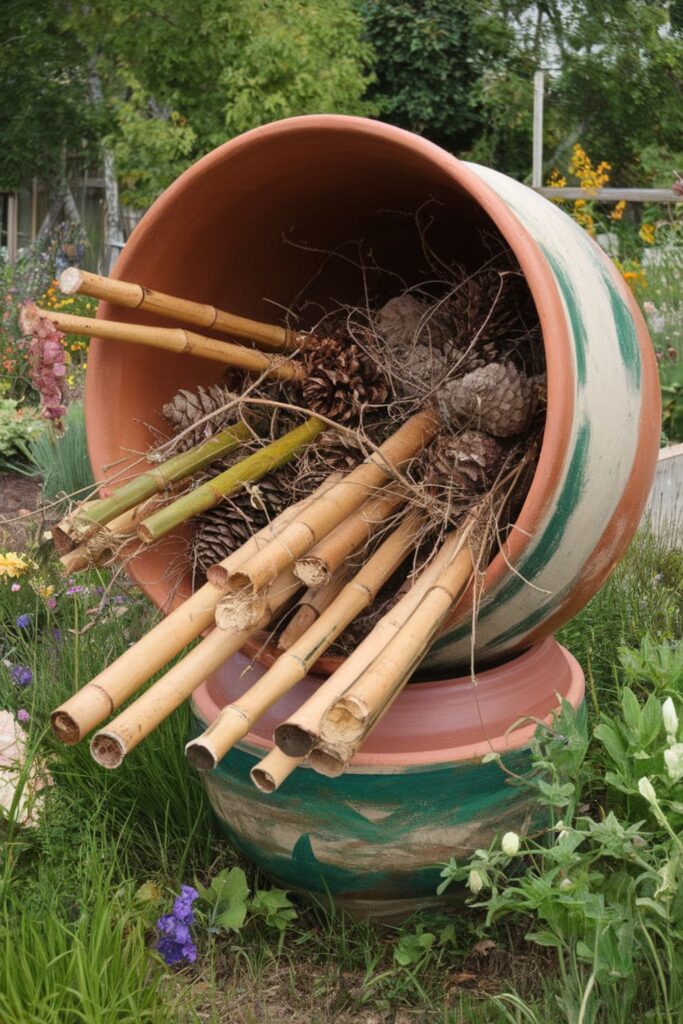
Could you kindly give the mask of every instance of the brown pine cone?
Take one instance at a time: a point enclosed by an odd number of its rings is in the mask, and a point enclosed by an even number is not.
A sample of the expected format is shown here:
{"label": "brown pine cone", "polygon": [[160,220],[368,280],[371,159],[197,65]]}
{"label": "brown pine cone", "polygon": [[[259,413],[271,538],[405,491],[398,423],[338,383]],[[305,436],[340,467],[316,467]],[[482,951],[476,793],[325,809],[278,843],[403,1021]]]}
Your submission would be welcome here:
{"label": "brown pine cone", "polygon": [[303,403],[313,414],[317,413],[342,423],[357,419],[365,405],[375,406],[382,404],[387,398],[388,388],[380,369],[355,343],[345,347],[331,339],[326,339],[325,343],[310,354],[307,360],[307,375],[302,384]]}
{"label": "brown pine cone", "polygon": [[[237,395],[228,388],[220,385],[211,385],[207,388],[200,386],[193,392],[183,389],[177,392],[170,401],[162,407],[162,414],[172,428],[174,434],[178,434],[191,427],[205,416],[238,399]],[[201,423],[178,443],[177,452],[185,451],[207,440],[220,430],[227,423],[234,422],[237,417],[237,406]]]}
{"label": "brown pine cone", "polygon": [[534,412],[535,400],[534,389],[529,380],[510,361],[503,363],[493,363],[447,383],[438,395],[439,405],[445,420],[450,426],[467,423],[497,437],[506,437],[522,433],[529,425]]}
{"label": "brown pine cone", "polygon": [[478,491],[482,492],[492,485],[505,460],[505,450],[499,441],[487,434],[473,430],[464,430],[456,435],[441,435],[427,451],[430,465],[425,482],[431,482],[441,487]]}

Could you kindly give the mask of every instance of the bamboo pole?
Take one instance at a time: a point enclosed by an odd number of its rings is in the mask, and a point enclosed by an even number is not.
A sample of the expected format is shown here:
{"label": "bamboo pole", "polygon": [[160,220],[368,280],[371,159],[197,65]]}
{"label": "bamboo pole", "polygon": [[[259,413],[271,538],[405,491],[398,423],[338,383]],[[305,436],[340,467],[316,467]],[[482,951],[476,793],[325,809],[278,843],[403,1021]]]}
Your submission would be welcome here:
{"label": "bamboo pole", "polygon": [[373,725],[394,700],[423,658],[439,628],[469,582],[473,571],[473,560],[470,546],[466,544],[423,597],[417,607],[373,662],[326,712],[321,719],[320,736],[326,744],[341,743],[347,745],[363,740]]}
{"label": "bamboo pole", "polygon": [[309,765],[317,772],[327,777],[338,777],[346,770],[356,753],[399,695],[424,655],[450,610],[470,581],[474,569],[470,547],[461,550],[433,587],[425,595],[420,604],[368,668],[332,707],[323,715],[320,725],[321,738],[308,755]]}
{"label": "bamboo pole", "polygon": [[230,656],[238,651],[255,631],[265,627],[273,616],[289,601],[301,584],[288,569],[276,581],[270,591],[268,607],[258,624],[240,633],[231,634],[215,629],[179,662],[114,719],[107,727],[94,735],[90,747],[93,758],[103,767],[116,768],[131,751],[194,692],[197,687]]}
{"label": "bamboo pole", "polygon": [[406,501],[406,495],[389,485],[379,492],[377,496],[371,498],[320,541],[305,555],[296,561],[294,568],[295,575],[309,588],[315,588],[328,583],[332,575],[344,562],[349,555],[363,544],[398,506]]}
{"label": "bamboo pole", "polygon": [[[73,744],[98,725],[139,689],[141,685],[197,637],[214,623],[216,605],[224,592],[222,588],[207,583],[155,626],[135,644],[52,713],[51,724],[55,736],[64,743]],[[301,508],[334,483],[334,478],[325,482],[309,496],[296,505],[288,508],[226,559],[222,564],[234,567],[266,543],[294,517]]]}
{"label": "bamboo pole", "polygon": [[283,327],[259,322],[222,311],[211,305],[171,296],[134,283],[130,283],[105,277],[71,266],[62,272],[59,283],[62,292],[69,295],[80,293],[127,308],[140,309],[208,330],[220,332],[250,340],[259,347],[288,352],[292,352],[307,345],[311,336],[302,332],[296,332]]}
{"label": "bamboo pole", "polygon": [[[439,419],[434,411],[426,411],[410,418],[362,464],[350,472],[339,484],[313,503],[287,527],[280,536],[230,577],[229,589],[242,592],[245,602],[250,603],[259,592],[265,589],[285,568],[303,555],[361,505],[373,490],[384,485],[397,469],[409,461],[431,441],[439,428]],[[210,568],[208,578],[215,581],[226,578],[219,569],[213,576]]]}
{"label": "bamboo pole", "polygon": [[302,756],[308,754],[320,739],[320,723],[322,717],[330,705],[338,699],[374,660],[386,644],[404,623],[448,563],[459,543],[459,535],[454,532],[447,537],[437,554],[399,601],[380,621],[371,632],[340,666],[297,711],[275,729],[274,738],[277,746],[290,756]]}
{"label": "bamboo pole", "polygon": [[[232,366],[253,374],[264,374],[285,380],[302,380],[306,376],[303,365],[289,358],[265,354],[253,349],[206,337],[181,328],[164,328],[125,323],[72,315],[53,310],[44,310],[36,307],[34,315],[52,322],[64,333],[82,335],[131,344],[136,344],[214,361]],[[31,329],[31,313],[24,310],[22,326],[29,333]]]}
{"label": "bamboo pole", "polygon": [[112,496],[85,503],[79,507],[53,530],[53,540],[57,549],[66,552],[85,539],[99,525],[104,525],[155,494],[199,471],[217,459],[226,455],[254,435],[245,423],[237,423],[197,446],[166,461],[122,484]]}
{"label": "bamboo pole", "polygon": [[304,762],[305,757],[289,757],[276,747],[250,770],[250,778],[260,791],[267,793],[271,793],[278,789],[294,770]]}
{"label": "bamboo pole", "polygon": [[254,481],[279,468],[293,458],[299,450],[324,430],[328,429],[328,425],[312,416],[305,422],[236,464],[217,476],[196,488],[143,521],[138,528],[138,535],[145,544],[153,543],[192,517],[215,506],[223,498],[233,493],[243,484]]}
{"label": "bamboo pole", "polygon": [[187,744],[186,753],[191,764],[201,770],[209,770],[215,767],[232,746],[248,733],[254,722],[305,677],[311,667],[353,619],[372,603],[378,591],[409,553],[421,526],[421,519],[416,514],[407,518],[378,548],[368,561],[304,635],[287,651],[283,653],[265,674],[235,702],[225,707],[202,735]]}
{"label": "bamboo pole", "polygon": [[306,632],[338,595],[351,577],[353,571],[347,567],[342,567],[334,575],[327,584],[315,589],[307,589],[295,607],[292,617],[279,638],[278,647],[281,651],[285,651]]}

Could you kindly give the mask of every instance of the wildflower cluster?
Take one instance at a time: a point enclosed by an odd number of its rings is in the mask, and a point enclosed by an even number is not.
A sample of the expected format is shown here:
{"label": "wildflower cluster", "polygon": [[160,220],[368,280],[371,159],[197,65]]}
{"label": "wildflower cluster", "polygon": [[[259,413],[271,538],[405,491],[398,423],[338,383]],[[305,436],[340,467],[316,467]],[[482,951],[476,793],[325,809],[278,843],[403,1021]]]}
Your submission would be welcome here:
{"label": "wildflower cluster", "polygon": [[161,935],[155,947],[169,965],[173,965],[182,961],[194,962],[196,958],[196,947],[191,939],[190,926],[195,921],[192,906],[199,894],[192,886],[182,885],[181,894],[175,900],[172,913],[159,918],[156,926]]}
{"label": "wildflower cluster", "polygon": [[52,322],[40,316],[34,303],[25,303],[20,316],[20,324],[25,333],[31,336],[29,347],[29,358],[31,382],[41,397],[41,414],[44,418],[54,421],[57,427],[61,426],[61,421],[66,412],[66,404],[68,393],[65,378],[66,372],[65,353],[62,343],[64,336]]}

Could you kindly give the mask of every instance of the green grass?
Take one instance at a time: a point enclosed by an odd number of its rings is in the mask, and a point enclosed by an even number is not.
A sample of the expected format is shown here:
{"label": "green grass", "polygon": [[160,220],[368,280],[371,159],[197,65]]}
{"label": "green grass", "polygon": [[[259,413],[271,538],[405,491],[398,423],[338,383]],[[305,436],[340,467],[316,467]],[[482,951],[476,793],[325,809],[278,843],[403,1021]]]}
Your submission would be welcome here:
{"label": "green grass", "polygon": [[63,495],[73,496],[74,500],[82,500],[93,486],[94,482],[87,452],[84,411],[81,403],[75,403],[69,408],[64,421],[64,433],[58,436],[50,426],[42,432],[31,446],[31,458],[43,480],[43,498],[46,503],[53,502]]}
{"label": "green grass", "polygon": [[[53,611],[23,582],[19,593],[0,583],[0,630],[3,657],[11,665],[30,665],[36,681],[21,691],[11,682],[8,665],[0,663],[0,705],[30,711],[31,760],[47,767],[52,777],[40,826],[29,830],[6,820],[0,850],[0,1021],[4,1024],[116,1024],[165,1021],[252,1024],[393,1021],[400,1010],[406,1022],[427,1020],[436,1024],[496,1024],[523,1021],[564,1024],[575,1019],[562,1006],[567,994],[551,953],[523,942],[529,923],[512,916],[484,931],[481,911],[464,908],[455,915],[422,915],[393,930],[356,922],[330,908],[296,900],[298,914],[279,949],[278,936],[261,921],[249,921],[241,931],[211,936],[196,928],[198,962],[181,970],[167,968],[153,950],[156,917],[168,911],[181,884],[208,878],[239,861],[216,831],[201,781],[188,767],[182,751],[188,727],[188,708],[181,708],[113,773],[95,766],[85,745],[68,748],[53,743],[47,727],[49,711],[146,630],[156,613],[128,586],[103,595],[109,577],[94,572],[81,581],[88,593],[59,594]],[[638,647],[644,635],[670,644],[682,634],[683,557],[647,535],[641,536],[598,596],[560,635],[590,673],[592,712],[612,710],[618,685],[617,652],[621,646]],[[438,937],[431,952],[405,967],[396,962],[395,950],[422,928]],[[642,1021],[656,1004],[650,976],[642,978]],[[486,933],[497,943],[488,956],[474,952],[475,944]],[[592,1018],[598,1024],[621,1024],[615,1007]],[[270,884],[244,864],[252,888]],[[29,629],[17,629],[14,619],[22,612],[31,616]],[[45,563],[35,578],[55,582],[53,570]],[[597,775],[603,768],[592,754],[589,767]]]}

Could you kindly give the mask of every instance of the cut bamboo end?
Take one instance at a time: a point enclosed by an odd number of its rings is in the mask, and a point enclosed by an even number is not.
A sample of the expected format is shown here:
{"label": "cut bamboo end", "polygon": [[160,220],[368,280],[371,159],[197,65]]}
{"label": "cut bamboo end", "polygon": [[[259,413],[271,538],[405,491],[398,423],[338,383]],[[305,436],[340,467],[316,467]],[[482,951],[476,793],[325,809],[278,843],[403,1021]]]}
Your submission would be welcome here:
{"label": "cut bamboo end", "polygon": [[82,732],[78,724],[68,713],[59,710],[52,713],[50,717],[50,722],[53,734],[59,740],[65,744],[69,745],[73,745],[79,742],[82,737]]}
{"label": "cut bamboo end", "polygon": [[186,745],[185,752],[188,761],[192,767],[201,772],[207,772],[215,769],[219,761],[214,752],[209,749],[206,745],[197,743],[194,740]]}
{"label": "cut bamboo end", "polygon": [[303,764],[304,757],[289,757],[276,747],[256,765],[250,770],[250,777],[255,786],[262,792],[270,794],[279,788],[282,783],[289,777],[296,768]]}
{"label": "cut bamboo end", "polygon": [[211,305],[171,296],[140,285],[102,276],[71,267],[62,272],[59,283],[61,291],[70,295],[80,293],[128,308],[145,310],[189,324],[247,339],[259,347],[288,352],[304,347],[312,340],[308,334],[292,331],[286,328],[247,319],[218,309]]}
{"label": "cut bamboo end", "polygon": [[369,718],[370,710],[366,702],[351,695],[344,695],[328,710],[324,717],[324,734],[325,740],[331,743],[342,742],[352,742],[363,731],[363,723]]}
{"label": "cut bamboo end", "polygon": [[61,566],[61,570],[64,575],[69,575],[83,570],[87,568],[91,565],[85,546],[81,545],[60,557],[59,560]]}
{"label": "cut bamboo end", "polygon": [[254,626],[263,615],[266,605],[264,599],[254,600],[249,600],[239,593],[229,593],[219,601],[216,609],[215,622],[218,628],[226,632],[240,632]]}
{"label": "cut bamboo end", "polygon": [[308,756],[308,763],[316,772],[330,778],[336,778],[342,775],[346,769],[348,762],[345,749],[326,743],[320,743],[311,750]]}
{"label": "cut bamboo end", "polygon": [[291,757],[306,757],[319,739],[319,734],[293,722],[285,722],[276,727],[273,738],[278,748],[285,754]]}
{"label": "cut bamboo end", "polygon": [[302,582],[306,586],[312,589],[315,589],[324,585],[330,580],[331,575],[327,567],[321,559],[313,556],[305,556],[296,562],[294,569],[295,574]]}
{"label": "cut bamboo end", "polygon": [[117,769],[121,764],[126,754],[126,748],[124,742],[115,734],[107,732],[100,732],[93,737],[90,746],[90,751],[93,758],[100,766],[109,769]]}

